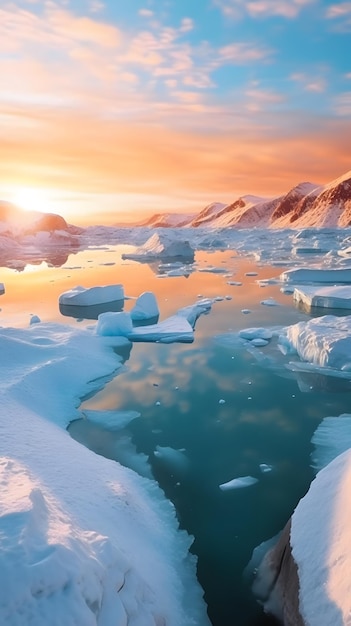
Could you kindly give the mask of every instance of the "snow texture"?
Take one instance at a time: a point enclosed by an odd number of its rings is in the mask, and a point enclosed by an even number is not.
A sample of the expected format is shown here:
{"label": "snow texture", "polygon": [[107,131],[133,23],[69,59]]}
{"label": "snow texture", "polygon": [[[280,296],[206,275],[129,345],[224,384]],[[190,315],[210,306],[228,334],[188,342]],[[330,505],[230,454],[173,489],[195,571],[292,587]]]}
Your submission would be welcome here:
{"label": "snow texture", "polygon": [[300,604],[299,608],[305,623],[311,626],[331,625],[342,626],[350,624],[351,572],[351,553],[350,549],[351,537],[350,517],[351,513],[350,497],[351,485],[351,449],[339,456],[318,473],[305,497],[300,501],[292,517],[291,534],[290,539],[293,556],[298,568],[300,588],[299,596]]}
{"label": "snow texture", "polygon": [[0,546],[1,553],[0,623],[9,626],[45,626],[52,624],[95,626],[127,625],[132,626],[200,626],[209,624],[200,588],[196,580],[195,562],[188,552],[192,540],[185,532],[179,531],[174,510],[154,481],[139,476],[131,470],[93,453],[70,437],[65,428],[70,420],[81,417],[78,407],[81,398],[99,389],[121,366],[121,360],[105,340],[87,329],[74,329],[63,325],[40,323],[25,329],[0,328],[0,372],[2,399],[0,409],[1,425],[0,458]]}

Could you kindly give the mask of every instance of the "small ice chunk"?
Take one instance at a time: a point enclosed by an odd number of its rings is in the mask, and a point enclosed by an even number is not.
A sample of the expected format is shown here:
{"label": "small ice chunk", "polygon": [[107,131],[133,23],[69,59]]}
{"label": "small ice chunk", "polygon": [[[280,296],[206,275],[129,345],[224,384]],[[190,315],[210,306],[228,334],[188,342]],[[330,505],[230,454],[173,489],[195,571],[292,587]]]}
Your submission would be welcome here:
{"label": "small ice chunk", "polygon": [[241,313],[246,314],[252,313],[251,312],[251,310],[249,309],[243,309],[242,308]]}
{"label": "small ice chunk", "polygon": [[243,476],[245,477],[241,477],[235,478],[225,483],[220,484],[219,487],[222,491],[248,487],[258,482],[258,479],[251,476]]}
{"label": "small ice chunk", "polygon": [[262,305],[269,306],[279,306],[279,302],[272,298],[268,298],[270,299],[262,300],[261,303]]}
{"label": "small ice chunk", "polygon": [[99,315],[96,329],[96,333],[101,336],[113,336],[117,335],[127,337],[133,332],[133,326],[131,317],[130,313],[126,312],[107,312]]}
{"label": "small ice chunk", "polygon": [[269,464],[261,463],[259,466],[261,472],[263,473],[267,473],[273,470],[273,466]]}
{"label": "small ice chunk", "polygon": [[228,295],[226,295],[225,298],[227,300],[232,300],[232,296]]}
{"label": "small ice chunk", "polygon": [[262,338],[255,338],[251,341],[251,345],[253,345],[256,347],[263,347],[267,345],[268,345],[269,342],[266,340]]}
{"label": "small ice chunk", "polygon": [[254,271],[248,271],[250,272],[246,272],[245,275],[246,276],[250,277],[253,276],[257,276],[258,274],[258,272]]}
{"label": "small ice chunk", "polygon": [[227,281],[227,284],[231,286],[242,286],[242,282],[238,281]]}
{"label": "small ice chunk", "polygon": [[143,292],[138,298],[135,304],[130,313],[132,321],[141,321],[149,319],[157,318],[159,315],[159,309],[155,295],[151,292]]}
{"label": "small ice chunk", "polygon": [[225,400],[224,399],[220,399],[219,402],[219,404],[224,404],[225,402]]}
{"label": "small ice chunk", "polygon": [[173,471],[178,473],[183,473],[187,470],[188,466],[188,460],[183,451],[175,449],[171,447],[167,446],[163,446],[157,445],[153,455],[158,458],[163,464]]}
{"label": "small ice chunk", "polygon": [[3,283],[0,283],[0,295],[3,295],[5,292],[5,287]]}
{"label": "small ice chunk", "polygon": [[30,319],[30,325],[36,324],[41,322],[41,320],[38,315],[32,315]]}
{"label": "small ice chunk", "polygon": [[271,339],[273,335],[272,331],[266,328],[260,327],[254,327],[245,329],[239,331],[239,337],[251,341],[258,338],[266,340],[270,340]]}

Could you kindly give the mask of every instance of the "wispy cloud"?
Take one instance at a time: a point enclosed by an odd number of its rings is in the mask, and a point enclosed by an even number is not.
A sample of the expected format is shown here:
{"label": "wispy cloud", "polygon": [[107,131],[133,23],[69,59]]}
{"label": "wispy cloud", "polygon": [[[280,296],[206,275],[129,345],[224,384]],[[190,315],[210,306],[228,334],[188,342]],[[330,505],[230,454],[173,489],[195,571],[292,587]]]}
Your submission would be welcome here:
{"label": "wispy cloud", "polygon": [[327,8],[326,13],[326,17],[330,19],[340,18],[351,16],[351,2],[341,2],[343,3],[334,4]]}
{"label": "wispy cloud", "polygon": [[342,3],[333,4],[327,8],[325,15],[328,20],[332,23],[334,30],[341,32],[349,32],[351,29],[351,2],[340,2]]}
{"label": "wispy cloud", "polygon": [[337,115],[344,117],[348,117],[351,116],[351,91],[345,92],[340,94],[335,98],[334,103],[334,109]]}
{"label": "wispy cloud", "polygon": [[235,18],[240,18],[247,14],[253,18],[262,18],[274,16],[279,16],[288,19],[296,18],[303,9],[308,5],[312,4],[317,0],[228,0],[213,0],[215,5],[220,8],[223,14]]}
{"label": "wispy cloud", "polygon": [[290,75],[290,79],[296,83],[300,84],[303,90],[309,92],[316,93],[320,94],[325,92],[327,88],[327,82],[325,78],[321,76],[311,75],[305,73],[299,72]]}

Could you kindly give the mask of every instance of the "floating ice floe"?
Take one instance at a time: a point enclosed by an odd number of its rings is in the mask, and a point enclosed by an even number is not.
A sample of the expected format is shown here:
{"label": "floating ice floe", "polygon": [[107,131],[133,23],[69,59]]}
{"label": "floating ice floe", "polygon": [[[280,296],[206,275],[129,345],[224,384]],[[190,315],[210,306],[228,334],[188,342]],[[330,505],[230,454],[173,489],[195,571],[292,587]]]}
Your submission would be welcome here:
{"label": "floating ice floe", "polygon": [[269,299],[262,300],[261,303],[262,305],[269,306],[278,306],[281,304],[278,302],[273,298],[267,298]]}
{"label": "floating ice floe", "polygon": [[278,340],[284,352],[290,348],[296,351],[301,359],[318,366],[334,368],[346,372],[351,372],[351,316],[340,317],[331,315],[328,315],[312,319],[306,322],[300,322],[294,325],[287,327],[284,334]]}
{"label": "floating ice floe", "polygon": [[345,285],[343,286],[313,287],[314,286],[295,287],[293,294],[294,300],[298,303],[300,303],[306,307],[340,308],[341,309],[351,309],[351,286]]}
{"label": "floating ice floe", "polygon": [[133,325],[133,320],[131,314],[127,312],[107,312],[99,315],[96,330],[97,335],[109,337],[114,336],[121,336],[126,338],[131,341],[138,341],[168,343],[179,342],[188,343],[194,341],[194,330],[196,322],[199,316],[207,313],[211,310],[212,304],[212,299],[204,299],[181,309],[174,315],[158,323],[139,326]]}
{"label": "floating ice floe", "polygon": [[141,261],[146,261],[159,258],[168,259],[180,258],[188,262],[192,262],[194,259],[194,251],[187,240],[177,238],[177,230],[171,230],[170,231],[161,233],[155,233],[142,245],[132,252],[122,254],[122,259],[129,259]]}
{"label": "floating ice floe", "polygon": [[210,266],[206,266],[208,267],[199,268],[197,272],[204,273],[208,272],[207,273],[221,274],[225,274],[229,271],[225,268],[221,267]]}
{"label": "floating ice floe", "polygon": [[78,286],[61,294],[59,297],[59,304],[67,306],[73,305],[74,306],[91,306],[98,305],[121,300],[124,300],[124,292],[123,285],[119,284],[114,285],[100,286],[88,288]]}
{"label": "floating ice floe", "polygon": [[269,464],[261,463],[259,466],[260,471],[263,473],[267,473],[272,471],[273,470],[273,466]]}
{"label": "floating ice floe", "polygon": [[138,298],[135,304],[130,313],[132,321],[143,321],[151,319],[158,318],[159,314],[159,309],[156,297],[153,292],[143,292]]}
{"label": "floating ice floe", "polygon": [[242,329],[239,333],[239,337],[246,340],[253,341],[251,340],[262,339],[267,341],[271,339],[273,335],[272,331],[266,328],[260,327],[253,327],[251,328]]}
{"label": "floating ice floe", "polygon": [[285,282],[306,283],[351,283],[351,269],[342,269],[334,268],[336,269],[304,268],[289,269],[280,274],[280,279]]}
{"label": "floating ice floe", "polygon": [[258,482],[258,479],[251,476],[245,476],[243,477],[239,477],[231,480],[225,483],[219,484],[219,488],[224,491],[227,490],[238,489],[248,487]]}
{"label": "floating ice floe", "polygon": [[189,464],[189,460],[185,455],[183,450],[178,450],[168,446],[163,446],[157,445],[153,455],[160,460],[167,467],[178,475],[186,472],[188,468]]}
{"label": "floating ice floe", "polygon": [[252,312],[250,309],[242,309],[241,312],[243,314],[248,314]]}

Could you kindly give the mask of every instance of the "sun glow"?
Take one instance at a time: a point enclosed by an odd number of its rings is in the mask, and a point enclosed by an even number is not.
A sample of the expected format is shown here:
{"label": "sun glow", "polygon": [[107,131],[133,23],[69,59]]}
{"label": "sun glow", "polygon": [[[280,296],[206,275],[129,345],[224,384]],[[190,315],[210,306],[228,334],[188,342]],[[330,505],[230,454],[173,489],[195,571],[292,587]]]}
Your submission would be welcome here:
{"label": "sun glow", "polygon": [[40,188],[28,187],[24,187],[18,189],[13,193],[12,198],[13,203],[17,206],[23,210],[28,211],[32,211],[49,212],[51,203],[49,194],[47,190]]}

